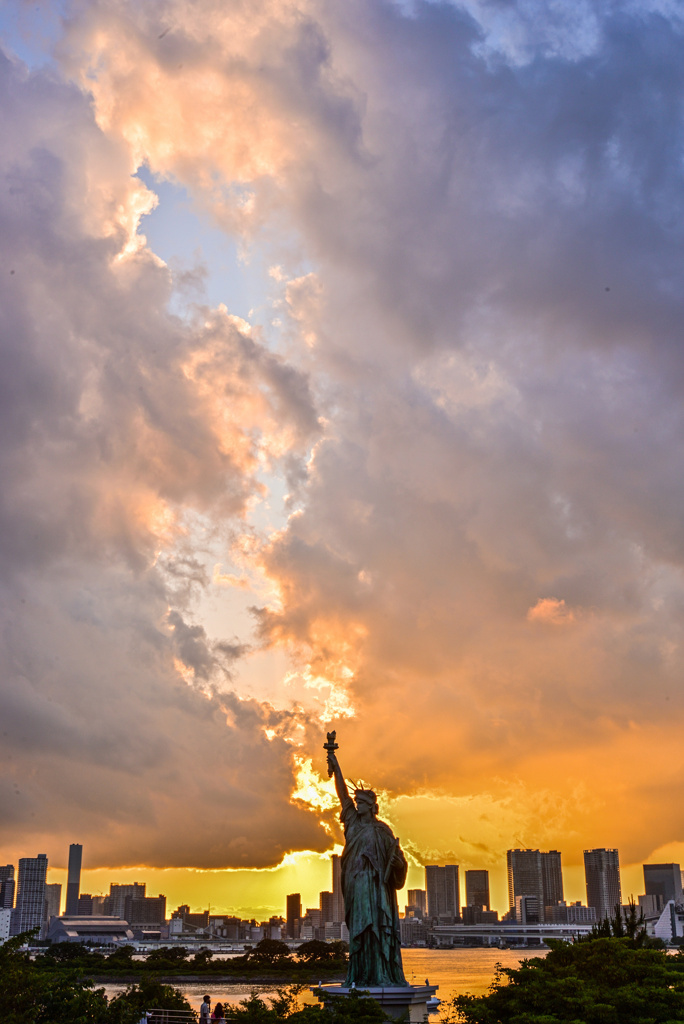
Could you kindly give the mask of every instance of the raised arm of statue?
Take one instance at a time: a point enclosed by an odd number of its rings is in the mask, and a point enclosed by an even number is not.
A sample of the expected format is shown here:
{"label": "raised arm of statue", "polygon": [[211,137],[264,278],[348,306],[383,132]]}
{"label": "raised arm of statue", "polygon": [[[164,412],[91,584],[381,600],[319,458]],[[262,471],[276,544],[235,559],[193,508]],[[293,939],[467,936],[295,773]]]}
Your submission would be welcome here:
{"label": "raised arm of statue", "polygon": [[330,750],[328,753],[328,765],[329,771],[334,775],[336,791],[343,810],[352,802],[346,783],[334,751]]}

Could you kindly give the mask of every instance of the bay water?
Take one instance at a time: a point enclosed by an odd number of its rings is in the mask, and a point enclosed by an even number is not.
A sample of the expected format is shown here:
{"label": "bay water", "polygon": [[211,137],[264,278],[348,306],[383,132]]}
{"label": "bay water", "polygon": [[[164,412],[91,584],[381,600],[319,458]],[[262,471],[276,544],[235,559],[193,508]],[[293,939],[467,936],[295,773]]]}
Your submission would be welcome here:
{"label": "bay water", "polygon": [[[522,959],[546,955],[546,949],[508,950],[481,948],[437,950],[431,949],[408,948],[401,951],[405,974],[409,984],[422,985],[426,982],[440,986],[437,995],[444,1003],[458,994],[470,993],[476,995],[485,994],[494,980],[497,964],[507,967],[518,967]],[[176,984],[197,1011],[205,994],[210,994],[212,1007],[220,1000],[224,1005],[237,1004],[254,992],[266,999],[275,994],[276,989],[271,985],[234,985],[209,979],[202,982]],[[103,986],[109,998],[128,987],[121,983],[108,983]],[[307,986],[299,996],[300,1003],[313,1003],[317,1001]],[[429,1018],[438,1023],[439,1012]]]}

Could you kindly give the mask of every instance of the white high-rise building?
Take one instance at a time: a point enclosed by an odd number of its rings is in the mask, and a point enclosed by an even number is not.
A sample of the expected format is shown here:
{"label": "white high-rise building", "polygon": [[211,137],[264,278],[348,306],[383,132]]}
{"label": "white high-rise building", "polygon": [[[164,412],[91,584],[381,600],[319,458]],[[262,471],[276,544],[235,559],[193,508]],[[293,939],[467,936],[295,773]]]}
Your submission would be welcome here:
{"label": "white high-rise building", "polygon": [[13,934],[18,934],[36,928],[40,928],[44,920],[45,912],[47,855],[41,853],[35,858],[23,858],[19,859],[16,901],[12,927]]}

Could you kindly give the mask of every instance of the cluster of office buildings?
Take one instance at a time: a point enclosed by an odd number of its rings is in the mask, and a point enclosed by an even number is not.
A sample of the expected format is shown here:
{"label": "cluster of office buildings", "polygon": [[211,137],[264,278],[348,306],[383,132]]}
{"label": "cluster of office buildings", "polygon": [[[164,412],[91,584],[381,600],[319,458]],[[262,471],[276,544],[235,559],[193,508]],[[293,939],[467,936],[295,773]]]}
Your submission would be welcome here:
{"label": "cluster of office buildings", "polygon": [[298,940],[306,941],[311,939],[348,941],[348,932],[344,917],[344,906],[341,881],[341,859],[339,855],[332,854],[332,890],[319,892],[319,906],[312,908],[302,908],[301,893],[287,894],[286,899],[286,918],[283,939]]}
{"label": "cluster of office buildings", "polygon": [[[508,911],[502,919],[490,908],[489,875],[486,870],[465,870],[465,900],[462,904],[458,865],[428,865],[425,869],[425,890],[408,890],[408,904],[401,922],[402,942],[407,945],[471,945],[488,944],[527,945],[542,942],[545,937],[571,938],[590,931],[596,923],[615,916],[617,906],[625,915],[629,908],[623,904],[618,850],[601,848],[584,851],[587,904],[565,902],[560,852],[534,849],[514,849],[507,851]],[[669,942],[684,938],[684,900],[682,886],[684,876],[678,864],[644,864],[645,894],[637,898],[648,932]]]}
{"label": "cluster of office buildings", "polygon": [[[69,849],[65,908],[62,914],[62,885],[46,883],[48,860],[46,854],[20,859],[16,878],[14,865],[0,866],[0,943],[13,935],[38,928],[38,938],[53,941],[77,941],[108,945],[120,942],[181,942],[185,945],[228,944],[254,944],[264,938],[346,938],[346,927],[340,921],[342,903],[339,857],[332,859],[336,893],[321,893],[321,907],[301,913],[301,899],[295,911],[294,901],[288,898],[289,922],[281,916],[273,916],[268,921],[246,920],[233,915],[211,914],[209,910],[194,914],[188,905],[181,905],[167,919],[166,896],[147,896],[145,882],[111,883],[108,895],[94,895],[80,892],[82,857],[82,845],[73,843]],[[338,925],[332,929],[327,922],[334,917]]]}
{"label": "cluster of office buildings", "polygon": [[16,880],[14,865],[0,866],[0,940],[37,928],[41,939],[49,938],[57,941],[77,937],[99,942],[110,942],[133,939],[135,929],[159,928],[166,923],[166,899],[164,895],[147,896],[145,883],[120,884],[112,883],[107,896],[80,893],[82,850],[81,844],[72,844],[69,849],[65,912],[61,914],[62,884],[46,882],[48,859],[45,854],[19,860]]}
{"label": "cluster of office buildings", "polygon": [[[0,866],[0,940],[37,928],[41,939],[103,943],[139,941],[181,942],[192,945],[209,942],[245,944],[272,937],[295,943],[312,939],[348,941],[341,882],[341,857],[332,856],[332,889],[320,892],[318,907],[303,907],[300,893],[286,895],[286,917],[274,916],[263,922],[224,915],[191,912],[188,905],[181,905],[167,920],[165,895],[147,896],[145,883],[111,884],[107,895],[80,893],[82,845],[72,844],[69,850],[65,911],[61,913],[62,885],[46,883],[47,855],[20,859],[16,879],[14,865]],[[489,871],[478,869],[464,871],[465,895],[462,901],[459,865],[426,865],[424,889],[408,889],[408,903],[399,923],[404,945],[528,945],[542,943],[546,937],[574,938],[623,907],[618,850],[598,849],[584,851],[587,904],[565,902],[560,852],[532,849],[507,850],[508,912],[501,918],[490,906]],[[649,932],[668,943],[684,939],[684,876],[677,863],[643,865],[645,893],[637,898]]]}

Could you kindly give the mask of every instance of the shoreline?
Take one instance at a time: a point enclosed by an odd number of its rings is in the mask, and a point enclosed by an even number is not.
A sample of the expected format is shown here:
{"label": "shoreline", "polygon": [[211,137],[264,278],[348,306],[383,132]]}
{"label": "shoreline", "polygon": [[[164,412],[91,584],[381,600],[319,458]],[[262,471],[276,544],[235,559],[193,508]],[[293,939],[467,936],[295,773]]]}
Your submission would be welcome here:
{"label": "shoreline", "polygon": [[260,985],[287,985],[300,984],[307,986],[323,980],[327,983],[341,983],[347,975],[339,972],[327,975],[323,972],[311,974],[304,978],[294,978],[290,975],[272,974],[247,975],[221,974],[158,974],[149,972],[121,975],[109,974],[101,975],[84,972],[82,976],[98,984],[106,984],[112,982],[128,984],[138,983],[146,978],[165,984],[199,984],[203,982],[242,986],[251,984]]}

